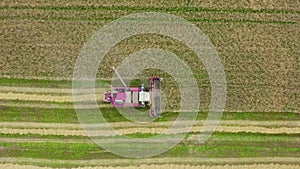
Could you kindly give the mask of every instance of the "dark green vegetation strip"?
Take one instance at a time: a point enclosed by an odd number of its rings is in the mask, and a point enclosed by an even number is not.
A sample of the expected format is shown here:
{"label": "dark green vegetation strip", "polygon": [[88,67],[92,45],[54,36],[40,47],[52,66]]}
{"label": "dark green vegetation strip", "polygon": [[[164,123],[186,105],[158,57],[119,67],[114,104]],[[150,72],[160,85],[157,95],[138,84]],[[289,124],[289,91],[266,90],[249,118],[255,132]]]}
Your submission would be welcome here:
{"label": "dark green vegetation strip", "polygon": [[[4,106],[0,106],[0,122],[35,122],[61,123],[78,123],[77,115],[74,109],[55,108],[23,108]],[[245,112],[241,113],[235,112],[225,112],[222,117],[222,120],[250,120],[259,121],[263,120],[274,121],[299,121],[300,117],[298,113],[278,112]],[[115,108],[102,108],[101,110],[103,117],[109,122],[114,122],[129,121],[121,115]],[[155,119],[157,121],[171,121],[177,118],[178,113],[172,112],[167,112],[162,114],[162,118]],[[207,112],[199,112],[196,120],[205,120],[207,116]]]}
{"label": "dark green vegetation strip", "polygon": [[141,7],[119,6],[35,6],[37,7],[29,6],[2,6],[1,5],[0,10],[7,9],[29,9],[50,10],[74,10],[78,11],[87,10],[116,10],[140,12],[193,12],[219,12],[240,13],[266,13],[277,14],[296,13],[300,13],[300,11],[281,10],[271,9],[262,9],[258,10],[243,8],[245,9],[215,9],[196,7]]}
{"label": "dark green vegetation strip", "polygon": [[[50,17],[52,18],[44,17],[0,17],[0,20],[52,20],[61,21],[59,20],[66,21],[109,21],[114,20],[119,18],[112,18],[108,17],[102,18],[82,18],[76,17],[78,18],[59,17]],[[187,21],[198,23],[196,22],[209,22],[216,23],[214,22],[233,23],[249,23],[268,24],[296,24],[296,22],[288,21],[282,21],[264,20],[250,20],[246,19],[238,20],[220,19],[206,19],[202,18],[204,19],[187,19]]]}
{"label": "dark green vegetation strip", "polygon": [[[261,142],[259,141],[278,142],[283,142],[287,143],[292,142],[299,142],[300,134],[295,133],[293,134],[282,133],[278,134],[255,133],[244,132],[230,133],[232,132],[214,132],[211,137],[210,137],[208,142],[213,141],[252,141],[256,141]],[[32,139],[50,139],[57,140],[61,139],[66,140],[70,139],[75,140],[73,139],[80,140],[89,140],[91,139],[87,136],[75,136],[67,135],[69,136],[57,135],[51,135],[29,134],[6,134],[0,133],[0,139],[3,138],[11,138]],[[141,138],[152,137],[157,135],[158,134],[144,133],[134,133],[132,134],[127,134],[126,136],[130,137]],[[193,135],[197,134],[201,134],[198,132],[191,132],[186,135],[186,139]],[[186,140],[183,142],[191,142],[187,140]]]}
{"label": "dark green vegetation strip", "polygon": [[[299,134],[274,134],[252,133],[241,132],[239,133],[235,133],[215,132],[204,145],[199,145],[198,141],[191,141],[185,140],[167,152],[155,158],[166,157],[180,157],[184,158],[188,157],[209,158],[223,158],[264,157],[300,157],[300,153]],[[11,142],[9,143],[0,143],[1,150],[0,151],[0,157],[13,157],[20,158],[20,157],[41,159],[39,158],[48,159],[73,160],[105,159],[123,159],[123,158],[110,153],[92,143],[49,143],[51,142],[34,143],[30,142],[26,143],[19,143]],[[55,140],[62,139],[76,139],[85,140],[89,138],[82,136],[58,136],[52,135],[44,136],[33,134],[28,135],[12,134],[0,134],[0,138],[23,138],[46,139],[51,139]],[[82,165],[68,164],[62,164],[64,165],[53,163],[49,164],[39,163],[34,163],[34,165],[54,167],[68,167],[68,168],[81,166]],[[154,134],[141,134],[138,133],[134,134],[130,134],[131,137],[150,137]],[[111,145],[115,147],[119,145]]]}
{"label": "dark green vegetation strip", "polygon": [[[215,158],[232,158],[255,157],[300,157],[300,149],[299,142],[287,142],[273,141],[254,141],[250,140],[246,141],[241,141],[233,140],[227,141],[210,140],[201,146],[197,143],[183,142],[179,144],[167,152],[157,157],[191,157],[208,158],[206,157]],[[1,142],[0,145],[1,149],[0,153],[0,157],[24,157],[33,158],[56,159],[71,159],[75,160],[102,159],[118,159],[122,158],[108,152],[92,143],[50,143],[46,142],[38,143],[16,143],[12,142],[6,143]],[[115,144],[111,144],[111,146],[118,147],[122,148],[122,146]],[[130,147],[134,149],[134,144]],[[161,146],[159,143],[157,146]],[[107,145],[110,146],[109,142]]]}
{"label": "dark green vegetation strip", "polygon": [[68,123],[78,123],[78,121],[75,110],[73,109],[64,109],[60,108],[56,109],[36,108],[22,108],[12,107],[0,106],[0,122],[9,121],[13,121],[18,122],[16,121],[23,122],[47,122]]}
{"label": "dark green vegetation strip", "polygon": [[72,83],[71,81],[59,80],[45,80],[27,79],[17,79],[5,78],[1,78],[0,81],[0,85],[3,86],[7,86],[24,87],[35,87],[52,88],[72,88]]}
{"label": "dark green vegetation strip", "polygon": [[[30,87],[49,88],[67,88],[71,89],[72,87],[72,81],[68,80],[47,80],[29,79],[24,79],[6,78],[0,78],[0,86],[5,86],[24,87]],[[110,82],[111,81],[105,80],[96,80],[95,85],[95,87],[102,87],[109,86]]]}

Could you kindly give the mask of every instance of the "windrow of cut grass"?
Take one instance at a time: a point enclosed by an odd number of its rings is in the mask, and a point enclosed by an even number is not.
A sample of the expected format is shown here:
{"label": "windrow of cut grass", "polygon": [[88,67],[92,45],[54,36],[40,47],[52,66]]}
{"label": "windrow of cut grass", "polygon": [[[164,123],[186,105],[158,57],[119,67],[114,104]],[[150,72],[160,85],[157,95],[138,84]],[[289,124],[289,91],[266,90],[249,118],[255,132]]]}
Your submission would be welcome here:
{"label": "windrow of cut grass", "polygon": [[[258,158],[228,158],[225,160],[221,158],[218,158],[213,161],[211,158],[183,158],[165,158],[161,159],[153,158],[155,159],[138,160],[140,161],[134,160],[130,161],[126,159],[122,160],[119,160],[123,167],[117,166],[114,160],[101,160],[101,164],[98,160],[82,160],[78,161],[74,160],[46,160],[42,159],[22,158],[18,158],[18,160],[15,158],[1,158],[1,161],[4,161],[8,163],[19,164],[14,166],[29,165],[29,167],[42,166],[50,166],[56,168],[62,168],[60,167],[87,169],[108,169],[115,168],[119,169],[140,168],[144,168],[146,169],[155,167],[162,168],[173,168],[177,169],[177,167],[182,168],[187,168],[185,167],[208,169],[226,168],[234,169],[243,167],[251,169],[256,167],[264,169],[269,167],[277,169],[288,169],[300,166],[295,162],[297,158],[277,157],[273,157],[271,158],[265,158],[264,161]],[[154,161],[159,164],[154,165]],[[214,165],[209,165],[211,163],[216,164]],[[90,166],[88,167],[82,167],[84,166]]]}
{"label": "windrow of cut grass", "polygon": [[[53,109],[73,109],[75,108],[73,102],[69,102],[45,101],[39,101],[19,100],[0,100],[0,106],[8,107],[25,108],[34,108]],[[106,108],[111,107],[111,105],[106,103],[104,103],[101,101],[96,103],[98,104],[96,105],[92,105],[88,103],[84,104],[85,106],[85,108],[97,108],[101,107],[102,108]],[[84,106],[77,106],[75,107],[79,109],[84,108]],[[99,105],[101,106],[98,106]]]}
{"label": "windrow of cut grass", "polygon": [[[1,113],[0,120],[2,122],[35,122],[58,123],[78,123],[77,115],[76,114],[75,109],[55,108],[44,108],[22,107],[17,107],[1,106],[0,109]],[[224,112],[221,120],[240,120],[261,121],[265,121],[266,119],[269,121],[299,121],[300,119],[299,113],[279,112]],[[101,112],[106,121],[111,122],[116,122],[129,121],[121,115],[115,108],[100,108]],[[170,121],[174,120],[178,117],[178,112],[164,112],[161,118],[156,119],[157,122]],[[197,116],[197,120],[205,120],[207,116],[207,112],[199,112]]]}
{"label": "windrow of cut grass", "polygon": [[[300,127],[300,125],[298,121],[259,121],[239,120],[221,120],[218,125],[221,126],[241,126],[239,127],[251,126],[271,128],[289,127],[293,128],[294,127]],[[34,129],[38,128],[47,129],[73,129],[77,130],[83,128],[79,125],[81,124],[67,123],[47,123],[27,122],[1,122],[0,127],[10,128],[27,129]],[[155,127],[164,128],[169,128],[175,122],[171,121],[165,121],[161,122],[148,123],[128,122],[119,122],[109,123],[110,126],[116,129],[133,128],[157,128]],[[214,121],[202,120],[198,120],[194,122],[190,121],[179,121],[175,123],[179,126],[185,126],[185,125],[193,123],[193,126],[202,126],[207,122],[216,122]],[[92,130],[92,128],[96,129],[98,127],[106,128],[106,125],[101,123],[96,125],[95,124],[91,124],[89,125]]]}
{"label": "windrow of cut grass", "polygon": [[71,102],[57,102],[39,101],[35,101],[17,100],[0,100],[0,105],[6,107],[26,108],[50,108],[54,109],[55,108],[68,109],[72,109],[74,108],[74,104]]}
{"label": "windrow of cut grass", "polygon": [[[0,100],[18,100],[33,101],[37,101],[62,102],[68,102],[72,103],[73,101],[72,95],[65,95],[61,94],[57,95],[37,94],[33,94],[17,93],[1,93],[0,98]],[[76,101],[82,101],[82,102],[86,101],[90,101],[91,99],[94,95],[92,94],[84,94],[79,96],[81,97]],[[105,92],[100,92],[102,93],[97,93],[96,96],[97,100],[99,100],[103,98],[103,93]],[[107,104],[103,106],[109,106],[109,104]]]}
{"label": "windrow of cut grass", "polygon": [[[33,128],[29,129],[25,128],[11,128],[5,127],[1,129],[0,133],[7,134],[35,134],[48,135],[81,136],[85,136],[89,135],[94,137],[105,136],[115,136],[125,134],[129,134],[140,133],[145,134],[149,133],[152,134],[160,134],[165,133],[168,128],[154,127],[149,128],[145,127],[126,128],[118,129],[113,129],[118,133],[115,133],[110,130],[106,128],[98,128],[93,130],[91,129],[86,132],[84,130],[70,129],[55,129],[49,128],[51,129],[37,128],[39,129]],[[284,133],[291,134],[295,133],[296,134],[300,134],[300,127],[289,128],[287,127],[271,128],[252,126],[219,126],[214,130],[217,132],[232,132],[236,133],[241,132],[257,133],[278,134]],[[169,133],[176,134],[180,134],[188,132],[186,131],[195,132],[201,132],[204,128],[201,126],[195,126],[190,130],[186,127],[177,128],[177,130],[173,129],[168,130]]]}

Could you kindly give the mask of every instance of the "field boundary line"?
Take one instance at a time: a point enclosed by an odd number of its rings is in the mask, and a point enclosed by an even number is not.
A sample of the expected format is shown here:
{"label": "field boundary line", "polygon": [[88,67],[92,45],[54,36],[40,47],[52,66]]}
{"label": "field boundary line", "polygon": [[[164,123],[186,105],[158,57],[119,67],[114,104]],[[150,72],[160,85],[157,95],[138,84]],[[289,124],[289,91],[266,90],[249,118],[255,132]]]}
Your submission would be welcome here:
{"label": "field boundary line", "polygon": [[[271,127],[273,128],[287,127],[300,127],[300,122],[298,121],[260,121],[238,120],[221,120],[219,124],[219,126],[230,126],[235,127],[240,126],[238,127],[247,126],[248,126]],[[60,123],[48,123],[28,122],[0,122],[0,127],[22,128],[41,128],[70,129],[82,129],[81,125],[80,124]],[[173,124],[173,121],[166,121],[164,122],[155,122],[147,124],[130,122],[115,122],[109,123],[110,126],[116,128],[128,128],[149,127],[168,127]],[[205,120],[197,120],[194,124],[194,126],[202,126],[205,122]],[[103,124],[88,124],[85,126],[96,127],[104,127],[107,125]],[[192,123],[188,121],[186,121],[178,123],[178,125],[184,125],[190,123]]]}
{"label": "field boundary line", "polygon": [[51,164],[57,164],[64,165],[68,164],[87,165],[98,165],[102,166],[119,165],[128,165],[133,164],[137,165],[148,164],[168,164],[172,163],[179,164],[189,164],[191,165],[207,163],[214,164],[255,164],[259,163],[263,164],[267,163],[284,164],[295,164],[299,165],[299,158],[295,157],[268,157],[238,158],[158,158],[136,159],[104,159],[98,160],[100,159],[84,160],[62,160],[52,159],[54,160],[46,159],[23,158],[5,157],[0,157],[0,163],[12,163],[14,164],[19,163],[32,164],[36,163]]}
{"label": "field boundary line", "polygon": [[[165,169],[163,168],[170,169],[187,169],[185,168],[194,169],[221,169],[219,168],[226,169],[242,169],[240,168],[247,169],[257,169],[255,168],[264,169],[271,169],[269,168],[276,169],[294,169],[300,167],[299,165],[295,165],[275,164],[249,164],[243,165],[239,164],[233,165],[204,165],[196,166],[198,165],[178,164],[165,164],[161,165],[151,164],[147,165],[143,164],[138,166],[131,165],[133,166],[118,166],[114,167],[108,166],[78,167],[72,168],[73,169],[121,169],[153,169],[157,168]],[[55,168],[41,166],[27,165],[14,164],[10,163],[5,163],[7,164],[0,164],[0,168],[11,169],[17,169],[15,168],[22,169],[53,169]]]}

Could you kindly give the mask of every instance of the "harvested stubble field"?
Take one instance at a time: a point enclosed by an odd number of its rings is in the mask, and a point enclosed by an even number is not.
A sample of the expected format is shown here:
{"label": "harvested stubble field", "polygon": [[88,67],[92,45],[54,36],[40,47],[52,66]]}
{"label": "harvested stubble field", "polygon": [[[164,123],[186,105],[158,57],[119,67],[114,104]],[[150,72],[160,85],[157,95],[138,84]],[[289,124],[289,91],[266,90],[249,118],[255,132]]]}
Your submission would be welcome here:
{"label": "harvested stubble field", "polygon": [[[300,2],[296,0],[278,1],[241,0],[225,1],[212,0],[196,1],[151,1],[131,0],[127,1],[91,0],[87,2],[82,0],[67,1],[25,0],[3,0],[0,4],[0,47],[1,51],[0,68],[0,168],[38,168],[83,168],[202,168],[206,169],[223,168],[300,168],[300,156],[299,73],[299,40]],[[82,47],[92,34],[102,26],[120,17],[130,14],[144,11],[151,12],[162,12],[177,15],[197,25],[210,39],[215,46],[223,63],[227,84],[227,99],[225,111],[219,126],[206,143],[198,145],[197,139],[207,115],[210,97],[209,77],[203,65],[189,48],[180,42],[167,37],[155,35],[140,35],[126,39],[110,50],[100,66],[97,76],[96,87],[97,96],[100,100],[104,91],[109,87],[111,82],[107,80],[113,73],[110,67],[119,64],[123,58],[136,51],[146,48],[161,48],[175,53],[190,66],[200,87],[201,99],[201,108],[191,133],[187,134],[184,140],[169,151],[153,158],[141,159],[132,159],[122,158],[106,151],[93,143],[80,126],[72,103],[71,82],[74,64]],[[173,79],[163,73],[159,72],[164,78],[163,89],[168,99],[167,112],[163,112],[163,117],[150,124],[138,124],[128,121],[109,105],[99,102],[103,115],[113,128],[130,137],[152,137],[166,130],[177,116],[176,97],[177,86]],[[100,137],[106,138],[107,144],[113,144],[113,137],[109,141],[105,129]],[[144,78],[154,72],[146,71],[136,77]]]}

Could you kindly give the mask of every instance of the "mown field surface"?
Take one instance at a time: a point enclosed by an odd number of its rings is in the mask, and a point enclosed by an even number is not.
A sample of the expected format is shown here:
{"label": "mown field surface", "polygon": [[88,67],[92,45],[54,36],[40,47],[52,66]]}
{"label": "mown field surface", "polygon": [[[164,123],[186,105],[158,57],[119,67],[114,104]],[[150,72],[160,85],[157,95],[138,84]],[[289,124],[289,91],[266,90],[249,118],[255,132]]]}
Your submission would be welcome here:
{"label": "mown field surface", "polygon": [[[93,168],[123,167],[136,168],[166,168],[170,167],[177,168],[242,168],[246,167],[267,168],[271,167],[284,168],[299,168],[300,148],[300,117],[299,113],[277,112],[224,112],[222,119],[218,127],[206,143],[199,144],[197,135],[200,133],[207,116],[207,112],[199,112],[196,123],[190,133],[188,133],[184,140],[169,151],[155,157],[146,159],[129,159],[120,157],[109,152],[93,143],[82,129],[77,118],[76,113],[72,105],[70,87],[70,81],[61,81],[47,80],[45,87],[40,86],[45,80],[2,79],[0,94],[1,98],[0,113],[0,164],[6,168],[15,168],[65,167],[70,168],[74,167]],[[130,122],[119,114],[117,110],[99,101],[100,109],[106,119],[115,130],[130,137],[152,137],[163,132],[172,125],[178,114],[174,112],[164,112],[162,117],[151,123],[147,124]],[[104,139],[108,145],[115,138],[104,131],[99,137]],[[105,82],[98,81],[99,93],[106,88]],[[21,94],[29,97],[21,97],[12,99],[8,97],[16,94]],[[59,100],[63,96],[71,100],[64,101]],[[47,99],[40,101],[40,96]],[[36,100],[32,99],[37,96]]]}
{"label": "mown field surface", "polygon": [[[127,1],[91,0],[87,2],[80,0],[69,1],[65,0],[56,1],[38,0],[2,0],[0,4],[0,48],[1,52],[0,69],[0,168],[12,169],[17,168],[25,169],[30,168],[42,169],[59,168],[154,168],[203,168],[207,169],[228,168],[300,168],[300,155],[299,58],[300,2],[296,0],[280,1],[239,0],[227,1],[210,0],[198,1],[149,1],[131,0]],[[205,144],[198,144],[198,136],[206,119],[210,100],[209,78],[204,66],[187,46],[173,39],[157,35],[139,35],[125,40],[110,50],[100,66],[95,84],[98,103],[103,115],[113,128],[123,134],[132,137],[153,137],[169,128],[177,117],[176,96],[177,86],[171,78],[163,74],[165,91],[168,98],[168,106],[162,117],[149,124],[133,123],[121,116],[116,109],[101,101],[103,93],[110,87],[111,67],[120,63],[126,56],[141,49],[153,47],[164,49],[176,54],[187,63],[193,72],[200,87],[201,105],[196,122],[183,141],[168,151],[156,157],[141,159],[130,159],[117,156],[94,144],[80,126],[72,100],[72,77],[75,61],[84,43],[102,26],[120,17],[137,12],[160,12],[172,14],[184,18],[199,27],[208,37],[215,46],[223,63],[227,84],[227,98],[225,111],[219,126]],[[152,72],[145,72],[139,78],[146,78]],[[107,133],[103,132],[97,137],[108,138]],[[113,145],[111,141],[106,139],[108,145]],[[83,95],[83,100],[91,96]],[[110,136],[112,142],[115,136]]]}

